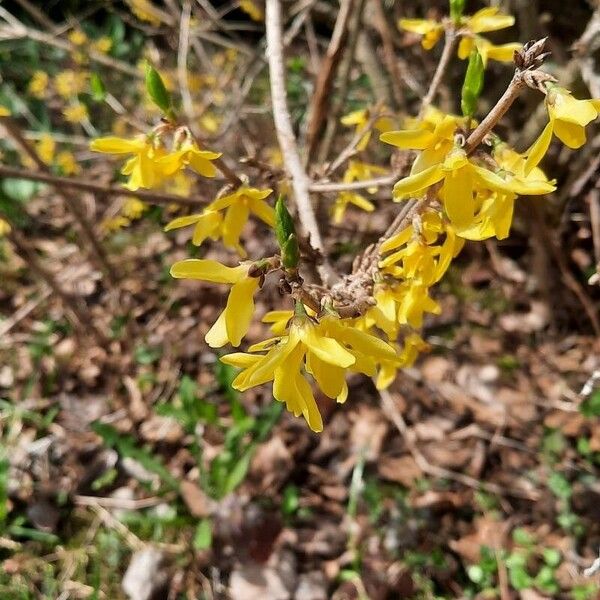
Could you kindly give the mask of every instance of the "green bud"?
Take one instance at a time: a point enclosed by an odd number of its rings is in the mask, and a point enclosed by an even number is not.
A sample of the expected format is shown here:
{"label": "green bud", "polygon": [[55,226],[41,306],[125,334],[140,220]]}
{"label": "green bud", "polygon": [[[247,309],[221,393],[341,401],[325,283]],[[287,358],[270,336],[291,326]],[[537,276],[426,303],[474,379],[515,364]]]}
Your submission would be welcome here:
{"label": "green bud", "polygon": [[285,204],[283,197],[280,195],[275,206],[276,220],[276,224],[275,228],[277,240],[281,250],[281,254],[282,262],[285,268],[297,268],[299,261],[299,250],[294,222]]}
{"label": "green bud", "polygon": [[456,22],[460,21],[461,17],[462,17],[465,6],[465,0],[449,0],[450,15],[452,19]]}
{"label": "green bud", "polygon": [[92,95],[93,100],[97,102],[103,102],[106,97],[106,89],[99,75],[95,72],[92,72],[90,79],[90,84]]}
{"label": "green bud", "polygon": [[470,54],[469,61],[462,89],[461,106],[463,115],[470,118],[475,114],[478,100],[483,88],[484,74],[484,66],[481,56],[475,46]]}
{"label": "green bud", "polygon": [[157,107],[161,109],[166,115],[172,112],[171,98],[158,71],[147,62],[146,67],[145,82],[147,91],[150,97]]}

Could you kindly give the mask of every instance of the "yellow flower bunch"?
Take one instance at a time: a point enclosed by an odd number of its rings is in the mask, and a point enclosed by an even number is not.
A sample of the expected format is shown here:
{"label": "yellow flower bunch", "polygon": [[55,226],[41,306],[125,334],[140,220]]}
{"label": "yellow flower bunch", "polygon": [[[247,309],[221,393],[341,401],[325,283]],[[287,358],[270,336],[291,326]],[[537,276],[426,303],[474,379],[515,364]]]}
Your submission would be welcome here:
{"label": "yellow flower bunch", "polygon": [[348,390],[345,378],[348,371],[360,372],[373,376],[379,363],[386,361],[397,361],[396,350],[378,338],[346,324],[335,317],[325,317],[319,323],[307,315],[301,313],[291,319],[285,335],[269,339],[249,348],[249,353],[236,353],[224,356],[221,361],[242,369],[232,384],[234,388],[242,391],[273,380],[273,397],[285,403],[288,410],[297,416],[302,415],[312,430],[318,432],[323,428],[322,419],[310,385],[306,378],[306,373],[310,374],[325,395],[340,402],[345,402]]}
{"label": "yellow flower bunch", "polygon": [[[369,109],[365,108],[348,113],[341,118],[341,123],[346,126],[354,126],[357,135],[364,132],[356,147],[360,151],[364,150],[370,141],[372,132],[369,126],[371,115]],[[383,116],[376,119],[372,126],[381,133],[391,130],[394,126],[393,120],[388,116]]]}
{"label": "yellow flower bunch", "polygon": [[222,239],[226,247],[236,250],[242,258],[246,258],[246,253],[240,242],[240,235],[251,213],[272,228],[275,224],[275,214],[273,208],[266,203],[265,199],[272,193],[271,189],[262,190],[243,185],[233,192],[216,199],[200,214],[191,215],[174,219],[164,228],[167,231],[195,224],[192,240],[194,245],[200,245],[208,238],[215,240]]}
{"label": "yellow flower bunch", "polygon": [[139,136],[134,139],[128,139],[111,136],[94,140],[90,144],[91,149],[98,152],[120,155],[133,155],[125,164],[121,172],[129,177],[126,187],[132,191],[142,188],[153,188],[157,187],[186,167],[189,167],[197,173],[206,177],[214,177],[217,173],[212,161],[222,156],[218,153],[199,149],[194,142],[187,140],[177,149],[167,153],[157,136],[148,136]]}
{"label": "yellow flower bunch", "polygon": [[[502,62],[512,62],[514,53],[523,46],[518,43],[511,43],[500,45],[495,45],[479,34],[504,29],[510,27],[514,24],[514,16],[499,14],[499,9],[495,7],[488,7],[480,10],[471,16],[463,16],[454,24],[461,38],[458,48],[458,56],[462,59],[468,58],[473,47],[477,48],[485,66],[490,59]],[[446,24],[438,21],[421,19],[401,19],[398,24],[401,29],[422,35],[421,45],[427,50],[431,50],[443,35]]]}
{"label": "yellow flower bunch", "polygon": [[[375,209],[375,205],[359,193],[351,191],[342,191],[337,197],[332,209],[333,220],[336,224],[341,223],[348,205],[351,204],[367,212],[371,212]],[[372,179],[373,177],[387,173],[387,169],[379,166],[357,161],[350,160],[342,180],[345,183],[350,183],[354,181],[367,180]],[[369,193],[373,193],[377,192],[377,187],[366,188]]]}
{"label": "yellow flower bunch", "polygon": [[134,197],[128,197],[121,208],[118,215],[105,220],[102,224],[103,229],[108,232],[117,231],[125,227],[128,227],[132,222],[141,218],[143,214],[148,208],[147,204],[139,199]]}
{"label": "yellow flower bunch", "polygon": [[82,93],[86,90],[88,75],[86,72],[76,71],[68,69],[57,74],[53,81],[53,83],[57,93],[63,98],[68,99]]}
{"label": "yellow flower bunch", "polygon": [[28,85],[28,90],[31,95],[39,99],[43,99],[46,95],[49,82],[49,76],[46,72],[38,70],[39,71],[34,71],[33,75]]}
{"label": "yellow flower bunch", "polygon": [[63,114],[65,118],[68,122],[77,124],[87,120],[88,118],[88,111],[86,106],[80,102],[76,102],[68,106],[63,110]]}

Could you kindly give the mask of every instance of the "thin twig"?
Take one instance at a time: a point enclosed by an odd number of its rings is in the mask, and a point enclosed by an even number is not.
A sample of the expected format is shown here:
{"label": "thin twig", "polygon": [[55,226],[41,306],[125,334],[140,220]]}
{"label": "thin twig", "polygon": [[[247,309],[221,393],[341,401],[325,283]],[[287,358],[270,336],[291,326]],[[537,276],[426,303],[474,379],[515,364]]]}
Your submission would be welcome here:
{"label": "thin twig", "polygon": [[312,182],[309,187],[310,191],[317,192],[338,192],[365,189],[373,187],[381,187],[393,184],[397,181],[399,175],[396,173],[392,173],[392,174],[366,180],[362,180],[345,183],[346,182],[334,182],[320,181]]}
{"label": "thin twig", "polygon": [[[203,199],[183,197],[172,194],[153,192],[145,190],[131,191],[123,187],[98,184],[73,178],[56,176],[48,173],[38,172],[0,164],[0,178],[5,177],[35,181],[49,184],[57,188],[71,188],[106,195],[123,195],[136,197],[149,203],[163,205],[175,204],[192,208],[196,208],[209,202]],[[79,197],[69,195],[68,202],[80,202]]]}
{"label": "thin twig", "polygon": [[[57,184],[53,183],[53,185],[60,196],[66,200],[66,205],[72,214],[90,245],[94,256],[102,269],[113,283],[118,279],[105,251],[95,233],[91,224],[80,203],[74,199],[68,191],[60,188]],[[35,150],[24,137],[18,124],[11,117],[0,117],[0,121],[14,140],[30,158],[41,172],[49,173],[48,167],[40,158]]]}
{"label": "thin twig", "polygon": [[317,266],[319,274],[325,284],[331,282],[337,277],[326,258],[325,247],[319,228],[309,194],[309,179],[303,167],[298,151],[287,104],[283,53],[281,4],[280,0],[266,0],[266,18],[267,54],[269,67],[272,103],[276,133],[286,169],[290,175],[299,217],[303,227],[310,237],[310,241],[314,248],[322,254],[323,262]]}
{"label": "thin twig", "polygon": [[440,59],[426,95],[423,99],[419,113],[419,117],[423,117],[426,111],[433,101],[449,65],[455,49],[459,36],[453,25],[448,25],[445,32],[445,38],[443,50]]}
{"label": "thin twig", "polygon": [[180,21],[178,50],[177,57],[177,74],[183,109],[190,128],[195,134],[194,110],[193,103],[188,83],[187,68],[187,60],[190,40],[189,35],[190,30],[191,8],[191,0],[186,0],[183,4]]}

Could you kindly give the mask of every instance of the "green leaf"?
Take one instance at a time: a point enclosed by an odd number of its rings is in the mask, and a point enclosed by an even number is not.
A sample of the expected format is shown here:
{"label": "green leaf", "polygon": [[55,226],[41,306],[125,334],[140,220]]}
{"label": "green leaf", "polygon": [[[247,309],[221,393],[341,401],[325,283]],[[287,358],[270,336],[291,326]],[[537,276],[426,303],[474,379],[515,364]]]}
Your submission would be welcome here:
{"label": "green leaf", "polygon": [[276,225],[275,229],[277,238],[281,251],[282,262],[285,268],[297,268],[299,261],[299,250],[294,222],[284,202],[283,196],[279,196],[275,206],[276,216]]}
{"label": "green leaf", "polygon": [[544,561],[548,566],[552,567],[556,567],[560,564],[561,560],[561,555],[560,551],[554,548],[544,548],[542,552],[543,557]]}
{"label": "green leaf", "polygon": [[467,574],[469,578],[472,582],[477,584],[482,582],[484,578],[484,572],[480,565],[472,565],[467,568]]}
{"label": "green leaf", "polygon": [[299,507],[299,489],[294,485],[290,484],[285,488],[283,492],[282,503],[281,508],[284,515],[289,516],[293,515],[297,511]]}
{"label": "green leaf", "polygon": [[450,15],[453,21],[458,22],[462,17],[465,6],[466,0],[449,0]]}
{"label": "green leaf", "polygon": [[24,203],[34,196],[40,186],[40,184],[36,182],[24,179],[5,178],[1,184],[2,190],[7,197],[14,201]]}
{"label": "green leaf", "polygon": [[594,392],[591,396],[585,399],[582,403],[579,408],[580,412],[586,417],[595,417],[600,416],[600,389]]}
{"label": "green leaf", "polygon": [[170,113],[172,110],[171,98],[158,71],[154,67],[148,63],[146,66],[146,75],[145,77],[146,89],[153,102],[166,114]]}
{"label": "green leaf", "polygon": [[475,114],[479,97],[483,88],[484,74],[484,67],[482,59],[476,47],[474,47],[470,54],[469,61],[462,90],[461,105],[463,115],[467,117],[471,117]]}
{"label": "green leaf", "polygon": [[100,77],[97,73],[93,72],[90,77],[90,84],[92,95],[93,100],[97,102],[103,102],[106,97],[106,89]]}
{"label": "green leaf", "polygon": [[245,478],[249,468],[251,459],[254,452],[253,451],[249,451],[237,461],[230,473],[227,476],[224,487],[224,496],[230,493],[242,483]]}
{"label": "green leaf", "polygon": [[193,542],[194,547],[198,550],[206,550],[210,548],[212,544],[212,522],[208,519],[202,519],[197,525],[194,537]]}
{"label": "green leaf", "polygon": [[556,497],[565,500],[570,498],[572,494],[572,488],[569,482],[562,474],[557,472],[553,472],[548,479],[548,487]]}

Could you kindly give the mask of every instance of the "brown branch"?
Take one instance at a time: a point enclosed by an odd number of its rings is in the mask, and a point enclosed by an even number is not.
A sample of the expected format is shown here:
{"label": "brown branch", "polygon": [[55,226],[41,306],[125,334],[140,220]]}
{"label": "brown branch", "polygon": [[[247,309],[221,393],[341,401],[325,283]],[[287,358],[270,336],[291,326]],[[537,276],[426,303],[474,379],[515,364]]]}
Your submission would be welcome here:
{"label": "brown branch", "polygon": [[[66,200],[66,205],[72,214],[90,245],[93,253],[99,265],[113,283],[118,279],[116,274],[109,261],[106,253],[94,231],[92,226],[79,201],[74,198],[69,191],[63,189],[57,184],[53,183],[53,185],[59,195]],[[35,150],[24,137],[17,123],[11,117],[0,117],[0,121],[5,127],[9,134],[35,164],[39,170],[44,173],[49,173],[49,168],[40,158]]]}
{"label": "brown branch", "polygon": [[283,54],[281,0],[266,0],[266,15],[267,55],[269,68],[273,114],[278,142],[283,155],[284,162],[286,169],[290,175],[299,218],[303,227],[310,237],[310,243],[323,255],[323,262],[317,266],[320,276],[325,284],[334,281],[337,277],[326,258],[325,246],[319,228],[309,194],[309,180],[301,161],[298,151],[295,137],[287,104]]}
{"label": "brown branch", "polygon": [[[5,177],[35,181],[49,184],[57,188],[70,188],[106,195],[124,195],[136,197],[149,203],[163,205],[176,204],[196,209],[209,202],[202,199],[195,199],[164,193],[160,193],[142,190],[131,191],[123,187],[108,185],[97,184],[72,178],[56,176],[48,173],[38,172],[0,164],[0,178]],[[69,195],[68,201],[79,202],[79,198]]]}
{"label": "brown branch", "polygon": [[307,158],[313,155],[321,133],[322,126],[326,119],[331,97],[335,73],[342,58],[348,34],[348,26],[352,10],[355,4],[354,0],[342,0],[334,28],[325,57],[320,67],[310,107],[307,131],[307,139],[306,150]]}
{"label": "brown branch", "polygon": [[444,45],[440,59],[426,95],[423,99],[419,113],[419,117],[423,117],[427,109],[433,101],[449,65],[457,43],[459,39],[459,35],[453,25],[449,24],[446,29]]}

